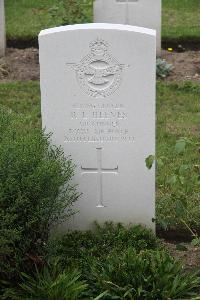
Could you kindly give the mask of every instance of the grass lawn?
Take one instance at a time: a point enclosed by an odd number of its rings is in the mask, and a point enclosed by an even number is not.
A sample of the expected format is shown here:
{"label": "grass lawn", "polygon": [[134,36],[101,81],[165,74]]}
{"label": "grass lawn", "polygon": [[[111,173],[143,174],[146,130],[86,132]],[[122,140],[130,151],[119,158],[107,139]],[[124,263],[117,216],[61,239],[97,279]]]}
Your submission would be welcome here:
{"label": "grass lawn", "polygon": [[[158,83],[157,88],[157,158],[162,157],[162,165],[158,163],[157,180],[157,215],[162,219],[168,220],[171,225],[183,224],[183,222],[176,222],[180,216],[182,208],[180,203],[185,203],[184,220],[195,227],[200,225],[200,205],[199,182],[200,167],[199,163],[200,155],[200,145],[199,141],[200,135],[200,129],[199,125],[200,115],[200,88],[198,84],[187,83],[183,84],[170,84]],[[188,144],[184,153],[178,154],[175,151],[175,147],[176,141],[182,137],[186,137],[196,145]],[[180,200],[179,204],[175,202]]]}
{"label": "grass lawn", "polygon": [[55,2],[59,2],[54,0],[33,0],[35,1],[29,0],[6,0],[5,3],[6,16],[7,38],[10,39],[31,39],[36,37],[41,29],[47,27],[55,26],[56,22],[53,21],[49,12],[47,11],[54,6]]}
{"label": "grass lawn", "polygon": [[174,40],[182,41],[182,40],[186,41],[190,41],[195,40],[200,41],[200,0],[163,0],[163,19],[162,36],[163,40],[167,41]]}
{"label": "grass lawn", "polygon": [[0,105],[2,105],[16,113],[21,114],[27,121],[27,125],[37,127],[41,126],[40,100],[40,95],[39,86],[38,82],[30,82],[26,83],[20,82],[14,82],[12,83],[0,84]]}
{"label": "grass lawn", "polygon": [[[163,165],[158,165],[157,178],[157,210],[159,218],[163,219],[167,217],[171,225],[178,225],[174,223],[174,203],[172,200],[172,195],[178,198],[184,186],[188,186],[188,191],[183,193],[187,196],[188,211],[184,219],[191,224],[200,226],[200,210],[199,203],[200,199],[199,190],[199,186],[194,183],[195,172],[199,172],[199,155],[198,148],[190,145],[186,148],[186,152],[181,155],[176,154],[174,150],[176,141],[179,137],[186,137],[197,143],[199,142],[200,99],[200,89],[198,85],[189,83],[183,84],[166,84],[159,82],[157,86],[157,157],[163,157]],[[22,114],[27,121],[28,126],[41,126],[40,103],[40,95],[38,82],[19,83],[8,83],[0,84],[0,105],[7,107],[17,113]],[[176,174],[181,164],[187,166],[191,164],[196,167],[189,168],[183,176],[187,182],[177,182],[169,189],[168,180],[172,174]]]}
{"label": "grass lawn", "polygon": [[[52,14],[52,8],[59,7],[61,1],[57,0],[6,0],[6,17],[7,35],[8,39],[19,39],[24,40],[36,38],[40,30],[45,28],[57,26],[63,23],[61,7],[55,15]],[[200,0],[163,0],[163,32],[162,36],[163,40],[176,40],[180,41],[182,40],[186,41],[199,40],[200,36],[199,15],[200,15]],[[87,22],[92,21],[92,9],[89,9],[84,19]],[[79,22],[76,15],[71,21],[75,23]],[[64,23],[68,23],[66,19]]]}

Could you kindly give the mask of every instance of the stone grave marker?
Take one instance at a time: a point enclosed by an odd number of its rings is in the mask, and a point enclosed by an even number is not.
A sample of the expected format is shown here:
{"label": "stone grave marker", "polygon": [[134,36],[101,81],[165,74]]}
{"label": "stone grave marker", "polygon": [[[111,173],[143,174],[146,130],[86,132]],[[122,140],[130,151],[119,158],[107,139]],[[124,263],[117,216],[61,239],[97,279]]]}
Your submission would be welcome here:
{"label": "stone grave marker", "polygon": [[4,56],[5,54],[6,43],[5,32],[5,19],[4,4],[4,0],[0,0],[0,57]]}
{"label": "stone grave marker", "polygon": [[143,27],[155,29],[157,33],[157,55],[161,55],[161,0],[95,0],[94,5],[94,23],[109,23],[126,24]]}
{"label": "stone grave marker", "polygon": [[42,123],[47,132],[52,132],[52,143],[63,146],[66,156],[70,154],[76,165],[74,181],[82,194],[74,207],[79,211],[70,223],[65,224],[67,228],[84,230],[89,228],[95,220],[101,223],[109,220],[126,224],[135,223],[144,224],[154,229],[152,221],[155,216],[154,212],[155,200],[155,169],[148,170],[144,159],[155,152],[155,77],[156,55],[156,39],[154,30],[125,25],[107,24],[85,24],[83,25],[73,25],[49,29],[42,31],[39,36],[42,109]]}

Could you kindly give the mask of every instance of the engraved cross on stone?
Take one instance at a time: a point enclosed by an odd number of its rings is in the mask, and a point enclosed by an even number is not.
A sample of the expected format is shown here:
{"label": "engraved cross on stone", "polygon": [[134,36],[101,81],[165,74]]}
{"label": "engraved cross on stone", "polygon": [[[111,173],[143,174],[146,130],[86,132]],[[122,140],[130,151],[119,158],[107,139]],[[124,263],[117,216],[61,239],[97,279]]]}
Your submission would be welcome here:
{"label": "engraved cross on stone", "polygon": [[135,3],[139,1],[140,0],[116,0],[116,2],[121,4],[122,3],[126,4],[126,13],[125,20],[125,24],[129,24],[129,4],[131,3]]}
{"label": "engraved cross on stone", "polygon": [[118,165],[117,167],[112,169],[106,168],[102,168],[102,148],[100,147],[95,149],[97,150],[97,168],[86,168],[81,166],[81,170],[83,170],[82,175],[87,174],[97,174],[98,176],[98,182],[99,196],[98,194],[99,199],[99,203],[96,207],[101,208],[105,207],[103,203],[103,184],[102,175],[106,173],[111,174],[118,174]]}

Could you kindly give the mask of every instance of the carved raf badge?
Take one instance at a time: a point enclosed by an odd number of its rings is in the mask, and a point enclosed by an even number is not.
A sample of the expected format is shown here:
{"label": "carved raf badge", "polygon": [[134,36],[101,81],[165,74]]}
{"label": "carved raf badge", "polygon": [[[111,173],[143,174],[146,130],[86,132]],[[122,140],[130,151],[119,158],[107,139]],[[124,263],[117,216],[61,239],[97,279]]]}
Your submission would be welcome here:
{"label": "carved raf badge", "polygon": [[98,39],[90,43],[90,53],[82,59],[79,64],[70,63],[66,64],[71,67],[75,70],[78,83],[85,93],[92,97],[97,98],[104,98],[110,95],[116,91],[119,87],[121,83],[122,77],[122,70],[128,66],[121,64],[114,58],[108,53],[108,43],[101,39]]}

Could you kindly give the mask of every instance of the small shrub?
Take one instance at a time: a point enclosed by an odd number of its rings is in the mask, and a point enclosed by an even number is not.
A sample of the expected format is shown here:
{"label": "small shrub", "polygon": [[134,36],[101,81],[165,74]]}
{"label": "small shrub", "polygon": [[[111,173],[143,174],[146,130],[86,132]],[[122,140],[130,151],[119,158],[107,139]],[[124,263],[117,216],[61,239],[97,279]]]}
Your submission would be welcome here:
{"label": "small shrub", "polygon": [[43,264],[41,257],[43,248],[48,239],[50,228],[57,223],[62,221],[73,214],[72,205],[77,199],[78,195],[74,187],[70,182],[74,168],[71,158],[65,159],[62,149],[51,146],[49,136],[35,130],[31,130],[27,131],[23,125],[23,121],[12,114],[0,109],[0,215],[1,219],[0,232],[0,258],[1,256],[0,268],[1,277],[7,281],[17,280],[20,271],[27,270],[34,264]]}
{"label": "small shrub", "polygon": [[173,68],[172,64],[168,64],[166,60],[164,59],[158,58],[156,61],[156,73],[158,77],[163,78],[167,77],[170,73]]}
{"label": "small shrub", "polygon": [[128,247],[132,247],[139,251],[145,249],[155,249],[158,244],[155,236],[152,231],[143,227],[139,225],[131,226],[127,228],[120,224],[114,224],[108,222],[101,226],[96,223],[93,231],[79,232],[81,231],[73,231],[51,241],[48,252],[51,257],[59,257],[60,260],[63,266],[74,265],[75,263],[78,268],[84,268],[84,272],[86,272],[85,267],[88,269],[88,261],[92,258],[103,259],[107,256],[110,251],[117,249],[119,252],[122,251]]}
{"label": "small shrub", "polygon": [[8,299],[19,300],[26,299],[33,300],[37,299],[54,300],[72,300],[83,299],[83,292],[87,289],[87,285],[84,281],[80,279],[81,275],[77,270],[68,270],[61,272],[59,265],[55,264],[52,266],[44,267],[43,271],[39,273],[37,269],[35,276],[30,276],[26,274],[22,274],[23,282],[15,289],[11,289],[6,291],[4,295],[3,299]]}
{"label": "small shrub", "polygon": [[92,22],[91,17],[92,16],[93,0],[60,0],[58,4],[59,5],[54,6],[50,9],[49,10],[50,16],[56,20],[60,19],[62,24],[62,25],[79,24],[86,23],[90,23]]}
{"label": "small shrub", "polygon": [[142,299],[151,300],[157,299],[161,300],[188,299],[192,299],[187,297],[196,296],[194,289],[200,287],[200,278],[196,273],[186,274],[183,271],[182,265],[174,260],[170,255],[163,251],[147,250],[137,253],[135,249],[129,248],[121,253],[117,252],[112,253],[104,260],[95,261],[91,269],[91,277],[93,277],[93,290],[99,293],[107,291],[105,295],[102,299],[131,299],[138,300]]}

